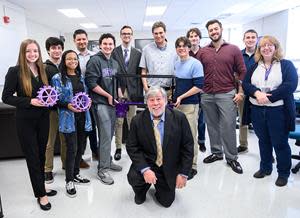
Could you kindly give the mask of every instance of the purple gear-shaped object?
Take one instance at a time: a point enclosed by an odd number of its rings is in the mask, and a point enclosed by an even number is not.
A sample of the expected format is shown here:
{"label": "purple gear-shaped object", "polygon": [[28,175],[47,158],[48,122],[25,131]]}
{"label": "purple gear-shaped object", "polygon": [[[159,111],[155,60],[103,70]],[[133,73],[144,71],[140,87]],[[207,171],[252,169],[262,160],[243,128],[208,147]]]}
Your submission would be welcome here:
{"label": "purple gear-shaped object", "polygon": [[80,92],[78,93],[73,97],[71,102],[72,106],[76,108],[77,110],[86,111],[90,108],[89,107],[91,100],[88,95],[84,92]]}
{"label": "purple gear-shaped object", "polygon": [[116,104],[116,117],[121,118],[125,118],[128,110],[129,108],[128,104],[125,102],[120,102]]}
{"label": "purple gear-shaped object", "polygon": [[45,86],[41,87],[37,93],[38,93],[37,98],[42,102],[44,106],[51,107],[55,105],[58,99],[58,94],[56,90],[53,87],[44,85]]}

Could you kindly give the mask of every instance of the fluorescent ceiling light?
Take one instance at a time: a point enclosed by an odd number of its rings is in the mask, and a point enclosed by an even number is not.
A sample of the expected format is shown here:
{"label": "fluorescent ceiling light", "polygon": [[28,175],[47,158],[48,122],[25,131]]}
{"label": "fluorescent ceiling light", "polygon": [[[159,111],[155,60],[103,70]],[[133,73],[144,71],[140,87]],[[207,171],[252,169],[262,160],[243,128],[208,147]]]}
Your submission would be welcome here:
{"label": "fluorescent ceiling light", "polygon": [[81,18],[86,16],[80,11],[81,10],[74,8],[76,9],[58,9],[58,11],[62,13],[66,16],[72,18]]}
{"label": "fluorescent ceiling light", "polygon": [[148,6],[146,9],[146,16],[156,16],[163,15],[167,7],[165,6]]}
{"label": "fluorescent ceiling light", "polygon": [[224,11],[223,10],[223,14],[235,14],[243,12],[250,8],[253,4],[247,3],[238,3],[240,4],[236,4],[230,7]]}
{"label": "fluorescent ceiling light", "polygon": [[147,27],[151,27],[154,23],[154,21],[145,21],[143,25],[143,26]]}
{"label": "fluorescent ceiling light", "polygon": [[80,23],[81,26],[87,29],[95,29],[99,27],[94,23]]}

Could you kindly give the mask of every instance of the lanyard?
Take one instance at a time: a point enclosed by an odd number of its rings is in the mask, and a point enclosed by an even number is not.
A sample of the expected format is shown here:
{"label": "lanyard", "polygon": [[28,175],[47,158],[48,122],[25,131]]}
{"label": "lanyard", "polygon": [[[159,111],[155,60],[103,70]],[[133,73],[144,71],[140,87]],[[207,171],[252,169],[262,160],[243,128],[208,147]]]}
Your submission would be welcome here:
{"label": "lanyard", "polygon": [[264,67],[266,68],[265,75],[265,81],[267,81],[271,71],[273,64],[274,63],[272,63],[269,68]]}

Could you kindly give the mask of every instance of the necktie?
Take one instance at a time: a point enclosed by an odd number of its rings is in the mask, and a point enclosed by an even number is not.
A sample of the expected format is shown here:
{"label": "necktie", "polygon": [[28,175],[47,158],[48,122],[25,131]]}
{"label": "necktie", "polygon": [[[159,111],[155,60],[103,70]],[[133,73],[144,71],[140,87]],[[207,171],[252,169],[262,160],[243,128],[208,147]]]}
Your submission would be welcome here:
{"label": "necktie", "polygon": [[128,52],[129,51],[128,48],[125,48],[124,51],[124,61],[126,69],[127,71],[129,61]]}
{"label": "necktie", "polygon": [[157,166],[161,166],[163,162],[163,155],[162,150],[161,139],[158,127],[158,122],[159,124],[160,120],[153,120],[154,125],[153,130],[154,128],[154,134],[156,142],[157,152],[156,162],[155,162]]}

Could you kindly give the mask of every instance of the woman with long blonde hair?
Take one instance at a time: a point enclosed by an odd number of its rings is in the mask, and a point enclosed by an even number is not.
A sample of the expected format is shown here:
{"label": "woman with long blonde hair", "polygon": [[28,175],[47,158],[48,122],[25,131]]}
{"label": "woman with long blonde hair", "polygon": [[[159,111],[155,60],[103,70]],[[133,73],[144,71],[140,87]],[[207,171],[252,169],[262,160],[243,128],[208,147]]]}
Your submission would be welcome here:
{"label": "woman with long blonde hair", "polygon": [[39,205],[42,210],[47,210],[51,209],[51,205],[48,200],[48,196],[54,196],[57,192],[53,190],[46,191],[44,181],[44,175],[45,153],[48,136],[49,124],[49,114],[48,110],[36,96],[39,89],[44,85],[48,85],[48,80],[43,65],[41,54],[40,47],[36,41],[32,39],[26,39],[21,43],[19,53],[18,61],[16,66],[10,67],[5,78],[5,82],[2,97],[2,101],[7,104],[12,105],[16,107],[16,126],[18,138],[25,156],[27,165],[34,194],[37,199]]}

